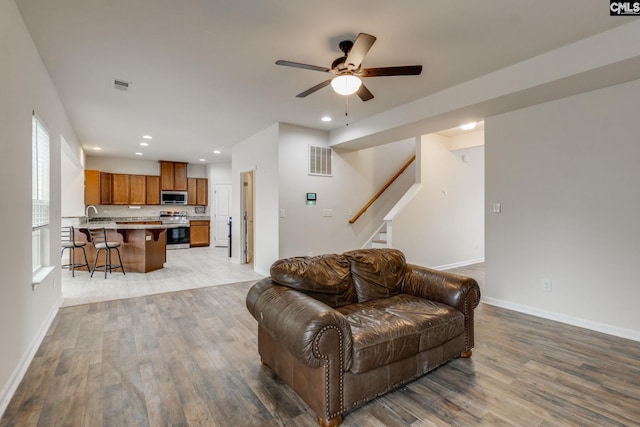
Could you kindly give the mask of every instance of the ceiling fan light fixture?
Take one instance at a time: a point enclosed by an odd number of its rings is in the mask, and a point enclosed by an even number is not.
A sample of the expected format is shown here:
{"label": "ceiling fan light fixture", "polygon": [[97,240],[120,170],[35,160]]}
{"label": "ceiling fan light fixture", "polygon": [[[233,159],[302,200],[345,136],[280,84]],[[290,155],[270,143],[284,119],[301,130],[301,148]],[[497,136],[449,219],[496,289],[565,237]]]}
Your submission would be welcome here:
{"label": "ceiling fan light fixture", "polygon": [[341,75],[336,77],[331,81],[331,85],[335,92],[341,95],[350,95],[356,93],[360,87],[362,83],[358,77],[351,75]]}

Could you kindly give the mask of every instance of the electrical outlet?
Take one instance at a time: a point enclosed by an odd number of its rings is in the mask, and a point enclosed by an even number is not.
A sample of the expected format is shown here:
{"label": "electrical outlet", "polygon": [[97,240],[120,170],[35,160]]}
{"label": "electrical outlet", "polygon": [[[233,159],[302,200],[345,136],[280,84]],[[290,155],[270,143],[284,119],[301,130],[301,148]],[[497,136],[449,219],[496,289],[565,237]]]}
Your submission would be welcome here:
{"label": "electrical outlet", "polygon": [[552,292],[552,284],[551,280],[547,279],[543,279],[542,283],[542,287],[543,291],[548,292]]}

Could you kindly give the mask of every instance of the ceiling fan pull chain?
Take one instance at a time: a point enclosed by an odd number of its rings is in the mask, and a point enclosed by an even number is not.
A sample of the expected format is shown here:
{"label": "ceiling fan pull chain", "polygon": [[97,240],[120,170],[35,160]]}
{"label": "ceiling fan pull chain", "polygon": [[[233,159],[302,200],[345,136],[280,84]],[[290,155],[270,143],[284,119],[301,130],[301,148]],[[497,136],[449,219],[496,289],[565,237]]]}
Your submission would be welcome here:
{"label": "ceiling fan pull chain", "polygon": [[349,126],[349,120],[348,113],[349,101],[348,103],[349,98],[347,95],[345,98],[345,105],[346,103],[345,112],[345,122],[346,126]]}

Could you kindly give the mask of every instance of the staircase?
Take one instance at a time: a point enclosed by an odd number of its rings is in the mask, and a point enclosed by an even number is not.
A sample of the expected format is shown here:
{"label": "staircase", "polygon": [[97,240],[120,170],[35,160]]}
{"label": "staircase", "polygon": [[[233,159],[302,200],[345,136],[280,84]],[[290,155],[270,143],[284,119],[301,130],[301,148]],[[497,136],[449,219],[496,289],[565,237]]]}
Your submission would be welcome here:
{"label": "staircase", "polygon": [[[385,216],[383,224],[379,227],[361,248],[386,248],[391,247],[391,222],[397,213],[406,205],[407,201],[411,199],[420,185],[414,183],[396,204],[392,210]],[[416,155],[413,155],[396,173],[392,178],[387,181],[384,185],[368,202],[356,215],[349,220],[349,224],[354,224],[367,210],[393,183],[416,159]]]}
{"label": "staircase", "polygon": [[375,237],[371,242],[371,247],[374,248],[386,248],[388,247],[387,236],[387,223],[385,222],[382,228],[377,232]]}

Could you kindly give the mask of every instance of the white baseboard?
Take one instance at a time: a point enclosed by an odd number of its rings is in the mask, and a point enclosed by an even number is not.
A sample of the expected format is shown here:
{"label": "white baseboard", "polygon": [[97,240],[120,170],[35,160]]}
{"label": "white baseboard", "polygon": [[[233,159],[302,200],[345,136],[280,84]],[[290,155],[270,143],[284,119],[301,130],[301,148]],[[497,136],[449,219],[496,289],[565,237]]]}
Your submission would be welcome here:
{"label": "white baseboard", "polygon": [[507,309],[571,325],[611,335],[636,341],[640,341],[640,331],[632,330],[589,320],[570,316],[560,313],[547,311],[532,307],[511,302],[487,297],[482,297],[482,303]]}
{"label": "white baseboard", "polygon": [[41,326],[32,342],[25,352],[9,379],[0,392],[0,418],[2,417],[12,398],[24,376],[31,362],[58,312],[60,306],[62,306],[63,300],[62,294],[59,299],[53,307],[51,311]]}
{"label": "white baseboard", "polygon": [[450,264],[432,267],[429,267],[436,270],[447,270],[455,268],[462,267],[474,264],[483,262],[485,261],[484,257],[482,258],[475,259],[471,260],[468,260]]}

